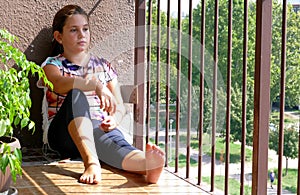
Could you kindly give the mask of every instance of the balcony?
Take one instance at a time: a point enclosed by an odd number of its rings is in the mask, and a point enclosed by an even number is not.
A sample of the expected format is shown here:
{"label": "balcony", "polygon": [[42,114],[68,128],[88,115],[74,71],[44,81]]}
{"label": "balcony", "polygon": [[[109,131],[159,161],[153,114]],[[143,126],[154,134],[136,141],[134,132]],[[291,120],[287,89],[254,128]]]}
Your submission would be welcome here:
{"label": "balcony", "polygon": [[[162,194],[168,193],[203,194],[300,194],[299,147],[300,111],[286,106],[300,99],[299,92],[291,93],[288,88],[291,84],[300,86],[299,78],[287,81],[293,69],[299,73],[299,45],[290,50],[291,42],[300,42],[299,31],[292,31],[287,25],[295,25],[294,20],[299,18],[299,12],[292,13],[290,5],[285,1],[273,5],[271,0],[253,2],[249,1],[194,1],[190,0],[171,2],[177,5],[174,12],[170,1],[135,0],[136,21],[135,38],[135,62],[134,73],[135,85],[132,93],[136,101],[132,101],[134,118],[133,133],[133,143],[141,150],[146,142],[153,142],[164,148],[167,161],[160,182],[154,185],[145,185],[143,177],[113,169],[107,165],[103,165],[102,183],[97,186],[87,186],[80,184],[75,180],[82,171],[81,161],[62,162],[47,158],[37,151],[37,160],[31,159],[32,153],[25,154],[24,159],[30,159],[23,164],[24,176],[18,179],[16,186],[21,194],[83,194],[112,193],[135,194],[153,193]],[[291,127],[295,132],[297,157],[287,160],[284,154],[285,144],[285,134]],[[270,188],[269,173],[271,169],[276,171],[276,183]],[[293,179],[288,179],[287,175],[294,175]],[[277,132],[274,146],[274,131]],[[288,174],[284,171],[288,165]],[[271,68],[277,66],[276,72]],[[277,150],[270,150],[271,146]]]}
{"label": "balcony", "polygon": [[203,193],[203,190],[180,179],[167,171],[164,171],[158,184],[153,184],[149,185],[145,183],[145,179],[143,176],[130,173],[116,169],[102,163],[102,180],[100,185],[85,185],[78,182],[77,180],[83,171],[83,163],[79,160],[58,160],[55,155],[50,153],[46,156],[42,154],[40,150],[30,149],[31,150],[24,151],[23,176],[17,179],[17,183],[15,185],[19,194],[25,195],[42,194],[117,194],[161,194],[170,193],[175,194],[179,193],[190,194],[199,194]]}

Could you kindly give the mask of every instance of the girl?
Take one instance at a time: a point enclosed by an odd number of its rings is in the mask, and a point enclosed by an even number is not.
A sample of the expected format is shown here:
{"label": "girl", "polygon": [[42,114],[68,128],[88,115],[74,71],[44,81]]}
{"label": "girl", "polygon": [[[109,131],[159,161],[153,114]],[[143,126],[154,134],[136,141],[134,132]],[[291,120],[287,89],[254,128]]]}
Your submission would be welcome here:
{"label": "girl", "polygon": [[101,178],[101,167],[99,161],[100,160],[112,166],[128,171],[146,175],[147,182],[156,184],[163,169],[165,159],[164,152],[155,145],[149,144],[146,145],[146,152],[140,151],[129,144],[124,138],[123,134],[117,127],[119,122],[125,113],[123,102],[118,84],[116,72],[109,62],[104,59],[91,55],[88,51],[91,39],[89,25],[89,18],[85,11],[80,7],[76,5],[67,5],[57,12],[54,18],[52,27],[54,39],[56,43],[60,48],[61,53],[52,57],[48,57],[42,65],[48,79],[53,85],[53,91],[48,89],[46,96],[48,104],[48,116],[50,123],[48,131],[48,144],[53,150],[58,151],[62,158],[72,158],[81,157],[83,161],[85,169],[83,173],[79,178],[79,182],[89,184],[96,184],[100,182]]}

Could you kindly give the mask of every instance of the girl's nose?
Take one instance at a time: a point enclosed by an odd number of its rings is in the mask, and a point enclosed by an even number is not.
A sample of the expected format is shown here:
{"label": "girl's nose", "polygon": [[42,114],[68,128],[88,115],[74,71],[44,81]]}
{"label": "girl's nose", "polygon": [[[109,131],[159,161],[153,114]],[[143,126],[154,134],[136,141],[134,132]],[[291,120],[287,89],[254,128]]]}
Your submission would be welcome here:
{"label": "girl's nose", "polygon": [[79,33],[79,37],[81,38],[85,36],[85,34],[83,30],[80,30]]}

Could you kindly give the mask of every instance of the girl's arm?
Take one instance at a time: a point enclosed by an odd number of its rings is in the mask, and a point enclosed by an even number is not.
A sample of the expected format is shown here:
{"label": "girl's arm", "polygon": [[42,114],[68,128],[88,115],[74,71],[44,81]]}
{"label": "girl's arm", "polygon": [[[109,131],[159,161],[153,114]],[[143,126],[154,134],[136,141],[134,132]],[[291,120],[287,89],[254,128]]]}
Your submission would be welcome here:
{"label": "girl's arm", "polygon": [[115,114],[113,115],[115,119],[118,124],[122,121],[123,118],[126,113],[126,109],[123,102],[123,98],[122,97],[120,87],[117,78],[115,78],[107,84],[107,88],[111,91],[115,98],[117,102],[117,105]]}
{"label": "girl's arm", "polygon": [[62,76],[60,70],[54,65],[48,64],[50,65],[47,65],[43,68],[48,79],[53,85],[53,90],[58,93],[62,94],[66,94],[67,93],[72,89],[76,88],[79,89],[83,91],[93,91],[97,89],[98,87],[100,91],[102,87],[103,87],[101,83],[96,80],[90,80],[84,79],[80,77],[68,77]]}
{"label": "girl's arm", "polygon": [[86,79],[79,77],[65,77],[61,75],[60,70],[55,66],[50,64],[45,66],[43,68],[48,79],[53,85],[53,90],[58,93],[63,94],[68,93],[70,90],[75,88],[84,91],[95,91],[97,95],[100,99],[100,107],[109,112],[110,113],[115,113],[116,109],[116,100],[110,90],[109,90],[101,84],[102,83],[95,79],[88,80],[90,79]]}

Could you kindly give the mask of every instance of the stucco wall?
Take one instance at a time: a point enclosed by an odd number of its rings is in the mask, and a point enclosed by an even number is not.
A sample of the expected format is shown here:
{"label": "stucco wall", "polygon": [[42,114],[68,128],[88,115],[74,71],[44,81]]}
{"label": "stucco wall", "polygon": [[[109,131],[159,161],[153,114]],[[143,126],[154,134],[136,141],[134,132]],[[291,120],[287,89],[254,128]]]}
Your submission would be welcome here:
{"label": "stucco wall", "polygon": [[[77,4],[84,8],[90,15],[90,20],[92,36],[92,43],[91,50],[94,54],[99,55],[111,61],[119,73],[119,80],[121,84],[133,84],[134,78],[133,60],[134,44],[134,5],[133,0],[87,0],[83,1],[75,0],[72,1],[68,0],[64,1],[50,0],[13,0],[0,0],[0,28],[5,28],[18,37],[17,47],[24,51],[28,59],[33,61],[39,64],[47,57],[51,43],[52,36],[51,29],[52,20],[56,12],[65,5],[70,4]],[[42,91],[35,86],[35,79],[32,79],[31,88],[33,105],[31,111],[31,117],[36,123],[36,131],[33,136],[28,132],[18,130],[16,133],[20,140],[23,146],[33,147],[37,147],[42,144],[41,115],[41,108]],[[119,60],[123,63],[118,64]]]}

